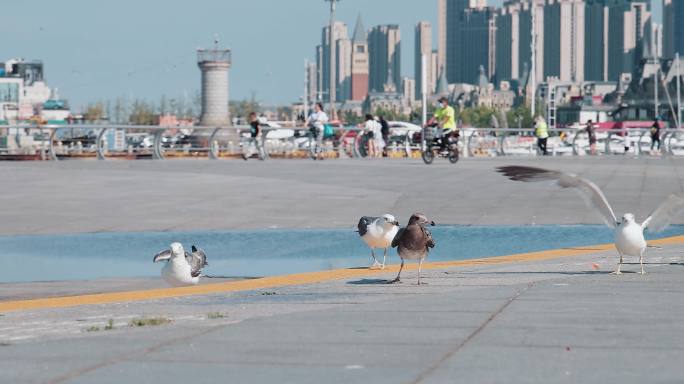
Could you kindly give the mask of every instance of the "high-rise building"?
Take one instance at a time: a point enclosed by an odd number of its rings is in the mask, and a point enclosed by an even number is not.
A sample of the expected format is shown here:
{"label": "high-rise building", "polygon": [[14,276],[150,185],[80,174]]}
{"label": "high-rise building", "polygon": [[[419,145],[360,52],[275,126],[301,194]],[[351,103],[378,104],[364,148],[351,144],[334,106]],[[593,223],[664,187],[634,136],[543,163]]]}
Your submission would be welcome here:
{"label": "high-rise building", "polygon": [[542,82],[544,78],[544,0],[511,0],[506,2],[496,17],[496,69],[495,74],[496,80],[502,80],[517,79],[525,82],[531,68],[532,52],[531,48],[532,42],[532,10],[534,5],[535,13],[536,51],[535,70],[537,83]]}
{"label": "high-rise building", "polygon": [[608,79],[608,19],[608,9],[605,4],[605,0],[587,0],[585,8],[585,52],[584,73],[586,81],[607,81]]}
{"label": "high-rise building", "polygon": [[608,14],[608,81],[618,81],[623,73],[632,73],[638,62],[645,55],[650,55],[643,49],[650,39],[651,12],[648,1],[644,0],[639,1],[631,0],[612,0],[607,2]]}
{"label": "high-rise building", "polygon": [[684,2],[681,0],[663,0],[663,56],[666,58],[674,58],[675,54],[679,52],[680,56],[684,56]]}
{"label": "high-rise building", "polygon": [[585,58],[585,0],[548,0],[544,9],[544,78],[553,77],[565,82],[584,82]]}
{"label": "high-rise building", "polygon": [[[348,29],[346,24],[338,21],[333,24],[333,46],[336,50],[335,76],[336,86],[336,101],[341,102],[349,99],[351,84],[351,41],[348,37]],[[330,78],[330,39],[329,26],[325,26],[322,31],[322,43],[317,50],[317,66],[321,72],[317,86],[322,95],[322,100],[329,101]]]}
{"label": "high-rise building", "polygon": [[380,92],[384,89],[384,85],[391,81],[395,85],[401,85],[401,39],[400,30],[398,25],[380,25],[371,29],[368,36],[369,56],[369,87],[370,91]]}
{"label": "high-rise building", "polygon": [[415,30],[415,91],[414,93],[416,97],[421,98],[423,84],[422,80],[423,62],[423,55],[426,59],[425,63],[426,81],[426,88],[428,96],[434,93],[436,77],[434,73],[432,38],[432,28],[429,22],[422,21],[417,24]]}
{"label": "high-rise building", "polygon": [[495,12],[494,8],[485,7],[487,1],[477,0],[447,0],[446,8],[447,20],[447,53],[446,57],[447,79],[450,83],[474,83],[478,80],[479,67],[483,66],[487,75],[491,77],[495,70],[496,35]]}
{"label": "high-rise building", "polygon": [[496,21],[497,25],[496,38],[496,72],[495,76],[497,80],[503,80],[518,79],[520,75],[519,64],[520,40],[520,19],[519,15],[521,3],[513,1],[505,3],[499,11]]}
{"label": "high-rise building", "polygon": [[362,21],[361,15],[359,15],[356,24],[354,34],[352,40],[351,65],[351,100],[360,101],[365,100],[368,94],[369,78],[369,51],[367,34]]}
{"label": "high-rise building", "polygon": [[307,88],[308,100],[307,100],[310,105],[318,101],[319,94],[318,93],[318,76],[319,72],[316,63],[308,63],[306,68],[307,78]]}

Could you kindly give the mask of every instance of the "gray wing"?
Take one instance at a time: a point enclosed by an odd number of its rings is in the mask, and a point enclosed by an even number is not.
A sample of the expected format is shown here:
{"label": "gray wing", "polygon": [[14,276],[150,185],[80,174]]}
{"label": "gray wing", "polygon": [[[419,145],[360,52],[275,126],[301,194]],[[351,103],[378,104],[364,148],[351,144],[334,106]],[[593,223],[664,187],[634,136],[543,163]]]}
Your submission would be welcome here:
{"label": "gray wing", "polygon": [[660,232],[664,230],[678,217],[684,212],[684,198],[676,195],[670,195],[660,206],[656,208],[646,220],[642,224],[642,229],[648,228],[650,232]]}
{"label": "gray wing", "polygon": [[394,238],[391,244],[391,247],[394,248],[398,247],[400,240],[402,237],[406,229],[407,228],[400,228]]}
{"label": "gray wing", "polygon": [[359,220],[358,227],[358,231],[360,236],[364,236],[368,231],[368,226],[372,224],[372,223],[379,218],[375,217],[368,217],[364,216]]}
{"label": "gray wing", "polygon": [[186,260],[191,267],[191,276],[196,277],[200,276],[203,268],[208,265],[207,260],[206,253],[202,250],[192,246],[192,253],[185,252]]}
{"label": "gray wing", "polygon": [[617,219],[612,208],[599,187],[590,181],[572,174],[532,167],[516,166],[507,166],[496,169],[501,173],[513,181],[533,182],[554,181],[562,188],[571,188],[579,192],[585,201],[591,208],[595,208],[601,216],[605,224],[611,228],[617,227]]}

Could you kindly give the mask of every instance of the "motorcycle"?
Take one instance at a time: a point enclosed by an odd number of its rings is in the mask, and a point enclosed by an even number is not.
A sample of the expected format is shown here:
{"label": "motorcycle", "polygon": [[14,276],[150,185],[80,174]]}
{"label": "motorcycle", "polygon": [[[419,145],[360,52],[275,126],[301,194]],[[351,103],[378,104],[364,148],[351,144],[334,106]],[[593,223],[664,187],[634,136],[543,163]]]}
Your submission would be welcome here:
{"label": "motorcycle", "polygon": [[436,121],[432,120],[424,127],[422,135],[421,156],[425,164],[431,164],[437,156],[446,158],[453,164],[457,163],[459,159],[459,152],[458,145],[459,135],[458,131],[452,131],[445,136],[441,131],[441,129]]}

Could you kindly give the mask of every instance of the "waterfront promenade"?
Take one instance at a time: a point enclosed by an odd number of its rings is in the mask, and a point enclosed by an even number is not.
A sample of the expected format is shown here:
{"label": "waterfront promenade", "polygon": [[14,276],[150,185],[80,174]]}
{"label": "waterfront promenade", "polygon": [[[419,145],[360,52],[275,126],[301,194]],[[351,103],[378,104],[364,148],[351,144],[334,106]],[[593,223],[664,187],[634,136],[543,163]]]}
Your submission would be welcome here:
{"label": "waterfront promenade", "polygon": [[[396,265],[384,273],[358,269],[223,283],[219,288],[197,287],[199,295],[185,296],[186,290],[148,290],[164,286],[160,281],[131,281],[130,290],[111,303],[112,296],[83,297],[66,301],[46,300],[33,307],[10,299],[0,301],[0,381],[22,383],[244,383],[267,382],[293,383],[348,382],[409,383],[602,383],[679,382],[684,376],[680,361],[684,343],[684,237],[652,242],[662,249],[648,249],[647,276],[629,273],[619,277],[607,274],[615,267],[616,255],[609,245],[533,253],[496,259],[428,265],[424,286],[415,286],[415,267],[403,274],[403,285],[381,284],[396,273]],[[467,159],[454,166],[443,162],[428,167],[418,161],[350,160],[326,161],[216,162],[178,161],[23,163],[0,163],[0,175],[14,184],[0,196],[0,234],[67,233],[90,231],[191,230],[254,228],[307,228],[352,227],[360,215],[393,212],[403,220],[414,211],[421,210],[442,224],[532,224],[599,223],[574,193],[547,186],[511,183],[492,171],[496,166],[508,164],[535,165],[576,172],[597,182],[619,213],[632,209],[640,221],[668,194],[683,191],[682,160],[609,157],[573,159]],[[98,292],[96,281],[84,284],[65,282],[54,285],[71,294]],[[169,319],[172,323],[154,327],[128,327],[130,320],[145,316]],[[14,289],[31,298],[30,285],[2,285],[3,292]],[[631,263],[623,268],[631,273],[639,268]],[[110,318],[114,329],[103,330]],[[367,255],[360,255],[360,264],[366,263]]]}

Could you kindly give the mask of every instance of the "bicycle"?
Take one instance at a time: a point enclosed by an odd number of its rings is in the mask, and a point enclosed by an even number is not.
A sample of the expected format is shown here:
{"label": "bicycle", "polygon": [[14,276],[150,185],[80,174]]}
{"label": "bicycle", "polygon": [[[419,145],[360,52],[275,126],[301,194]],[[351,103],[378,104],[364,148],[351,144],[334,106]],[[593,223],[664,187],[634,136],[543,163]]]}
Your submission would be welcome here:
{"label": "bicycle", "polygon": [[[452,131],[445,136],[444,134],[437,136],[436,131],[442,129],[437,125],[433,123],[424,128],[422,136],[421,156],[425,164],[432,164],[436,156],[445,157],[453,164],[457,163],[459,159],[459,153],[458,144],[459,136],[458,131]],[[446,140],[446,145],[442,144],[444,140]]]}

